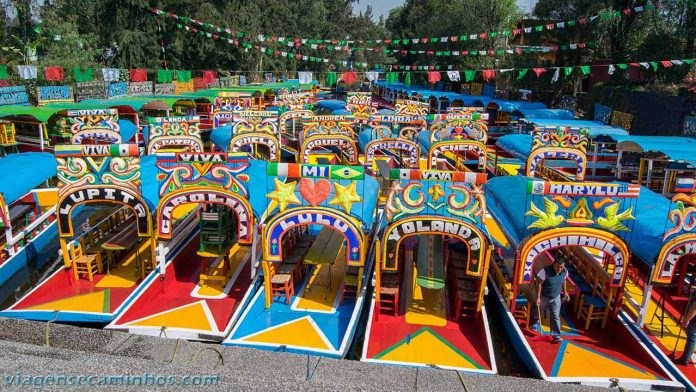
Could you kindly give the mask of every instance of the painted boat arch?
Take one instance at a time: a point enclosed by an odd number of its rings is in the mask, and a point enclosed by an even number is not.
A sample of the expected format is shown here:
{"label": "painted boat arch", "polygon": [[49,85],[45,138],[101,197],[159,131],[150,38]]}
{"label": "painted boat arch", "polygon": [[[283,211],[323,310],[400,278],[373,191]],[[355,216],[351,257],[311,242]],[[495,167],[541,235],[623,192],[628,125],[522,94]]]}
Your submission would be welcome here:
{"label": "painted boat arch", "polygon": [[157,166],[161,174],[159,192],[161,198],[157,208],[158,230],[158,238],[170,239],[173,229],[172,224],[173,212],[180,205],[207,203],[227,206],[236,214],[238,225],[238,241],[243,244],[250,244],[253,238],[254,212],[249,201],[249,192],[245,184],[249,179],[248,170],[250,166],[247,160],[238,158],[232,153],[176,153],[157,155]]}
{"label": "painted boat arch", "polygon": [[215,97],[213,104],[213,126],[216,128],[224,124],[232,121],[233,113],[236,110],[240,110],[246,108],[250,108],[252,105],[252,101],[251,94],[247,92],[220,92],[217,97]]}
{"label": "painted boat arch", "polygon": [[71,144],[81,144],[85,140],[106,140],[109,144],[122,143],[122,139],[120,133],[120,127],[118,123],[118,111],[115,109],[97,109],[93,110],[71,110],[67,111],[67,115],[73,123],[70,128],[72,135],[70,140]]}
{"label": "painted boat arch", "polygon": [[242,148],[246,146],[250,146],[253,147],[257,145],[267,146],[269,153],[269,161],[280,162],[279,143],[278,139],[275,135],[263,132],[248,132],[243,133],[237,134],[230,139],[229,151],[236,153],[241,152]]}
{"label": "painted boat arch", "polygon": [[340,134],[315,134],[305,139],[302,143],[301,149],[302,163],[309,163],[312,152],[318,148],[327,147],[335,147],[339,148],[350,164],[356,164],[358,161],[358,151],[354,140],[348,136]]}
{"label": "painted boat arch", "polygon": [[478,154],[478,165],[480,170],[485,170],[486,166],[487,153],[486,146],[482,143],[478,141],[468,140],[450,140],[446,141],[442,141],[432,144],[428,152],[428,169],[434,169],[437,167],[437,163],[439,156],[446,152],[459,152],[472,151]]}
{"label": "painted boat arch", "polygon": [[[279,128],[281,132],[286,132],[288,127],[288,123],[291,123],[295,120],[304,121],[311,120],[314,114],[311,110],[288,110],[288,111],[281,113],[279,117]],[[304,129],[302,127],[298,127],[297,131]]]}
{"label": "painted boat arch", "polygon": [[346,261],[349,266],[364,266],[366,255],[366,237],[359,222],[352,216],[331,208],[317,206],[315,207],[299,207],[289,209],[275,216],[263,228],[263,257],[265,262],[273,262],[282,261],[283,248],[282,241],[283,235],[290,229],[297,226],[320,225],[337,231],[343,236],[347,244]]}
{"label": "painted boat arch", "polygon": [[532,178],[545,159],[568,160],[575,161],[577,165],[575,176],[576,181],[583,181],[585,177],[587,166],[587,159],[585,154],[581,152],[563,148],[545,147],[547,148],[540,148],[531,152],[526,164],[526,175]]}
{"label": "painted boat arch", "polygon": [[265,133],[273,135],[278,135],[279,131],[279,119],[277,111],[265,111],[243,110],[233,112],[233,118],[232,135],[236,135],[250,132]]}
{"label": "painted boat arch", "polygon": [[350,111],[355,117],[357,122],[364,124],[368,123],[371,116],[377,112],[377,103],[372,101],[372,92],[348,92],[346,100],[346,110]]}
{"label": "painted boat arch", "polygon": [[485,145],[488,140],[488,127],[485,121],[488,119],[488,114],[479,112],[480,108],[465,108],[456,112],[439,115],[433,115],[433,121],[430,125],[429,129],[430,133],[430,142],[435,143],[439,141],[463,139],[469,139],[481,142]]}
{"label": "painted boat arch", "polygon": [[652,282],[660,284],[670,284],[677,265],[684,255],[696,254],[696,233],[693,232],[696,227],[696,195],[692,194],[688,195],[683,193],[679,193],[674,196],[671,201],[675,207],[667,213],[667,217],[671,224],[664,234],[663,239],[664,243],[656,259],[656,264],[653,269]]}
{"label": "painted boat arch", "polygon": [[183,117],[153,118],[149,119],[149,129],[147,151],[148,154],[156,154],[162,149],[167,149],[173,147],[183,148],[199,153],[204,151],[204,145],[200,136],[199,121],[199,117],[196,116],[192,117]]}
{"label": "painted boat arch", "polygon": [[572,246],[580,246],[594,249],[610,254],[615,264],[615,268],[611,278],[611,286],[616,287],[622,286],[626,276],[626,264],[630,258],[630,251],[623,239],[612,233],[594,228],[584,227],[563,227],[539,232],[526,239],[519,248],[517,265],[521,266],[514,279],[520,284],[528,284],[533,282],[533,264],[536,257],[543,252],[553,249]]}
{"label": "painted boat arch", "polygon": [[163,239],[170,239],[173,231],[172,223],[174,210],[178,207],[191,204],[213,204],[222,205],[227,207],[234,212],[237,218],[238,234],[238,242],[244,244],[251,244],[254,224],[254,214],[248,200],[237,193],[225,189],[210,187],[186,187],[170,193],[163,196],[157,208],[158,238]]}
{"label": "painted boat arch", "polygon": [[75,208],[80,205],[94,203],[111,203],[123,205],[132,210],[135,216],[138,235],[142,237],[149,237],[152,233],[152,227],[149,208],[147,203],[137,190],[127,187],[103,184],[105,185],[91,185],[75,187],[61,194],[57,205],[58,221],[58,229],[60,237],[73,237],[74,233],[71,216]]}
{"label": "painted boat arch", "polygon": [[408,164],[406,168],[417,168],[420,156],[420,148],[418,144],[409,140],[393,138],[384,138],[380,139],[372,140],[365,146],[365,165],[371,165],[374,160],[376,152],[382,150],[393,150],[404,151],[408,154],[408,158],[404,161]]}
{"label": "painted boat arch", "polygon": [[586,148],[589,142],[588,136],[590,130],[584,129],[561,127],[538,127],[534,129],[533,134],[531,150],[526,163],[526,175],[533,178],[537,169],[541,167],[546,159],[568,160],[575,161],[577,165],[575,177],[575,181],[583,181],[585,177],[587,166]]}
{"label": "painted boat arch", "polygon": [[300,138],[303,142],[310,137],[316,135],[343,135],[348,137],[351,139],[355,139],[355,130],[354,132],[355,118],[351,115],[322,115],[318,116],[314,116],[307,121],[303,121],[303,126],[302,137]]}
{"label": "painted boat arch", "polygon": [[663,245],[657,258],[652,277],[652,282],[659,284],[670,284],[677,265],[682,257],[696,253],[696,234],[685,234],[675,237]]}
{"label": "painted boat arch", "polygon": [[382,265],[385,270],[396,270],[395,259],[402,241],[411,236],[434,234],[448,236],[459,239],[466,247],[470,256],[467,261],[466,274],[472,276],[481,277],[487,268],[489,257],[488,249],[490,241],[484,233],[474,225],[463,220],[434,215],[420,215],[394,221],[384,229],[382,236],[382,248],[380,249]]}

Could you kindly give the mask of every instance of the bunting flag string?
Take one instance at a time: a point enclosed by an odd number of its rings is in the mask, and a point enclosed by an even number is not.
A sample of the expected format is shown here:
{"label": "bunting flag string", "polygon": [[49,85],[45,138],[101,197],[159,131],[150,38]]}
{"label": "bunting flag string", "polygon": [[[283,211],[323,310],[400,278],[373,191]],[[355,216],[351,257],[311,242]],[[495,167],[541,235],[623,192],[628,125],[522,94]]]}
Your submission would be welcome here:
{"label": "bunting flag string", "polygon": [[[670,69],[684,65],[691,66],[696,59],[689,59],[682,59],[647,61],[607,64],[590,64],[555,67],[556,66],[526,68],[466,69],[458,68],[453,65],[393,65],[374,64],[371,70],[356,72],[360,74],[386,72],[387,80],[396,81],[399,74],[404,74],[408,80],[412,73],[427,73],[435,71],[447,72],[449,75],[464,74],[464,81],[469,82],[478,74],[487,75],[504,74],[517,71],[516,79],[521,80],[529,75],[529,70],[538,77],[551,70],[552,79],[559,79],[561,72],[565,78],[577,71],[583,76],[591,74],[593,68],[607,68],[608,74],[613,74],[617,69],[625,71],[630,68],[638,68],[648,71],[657,71],[661,69]],[[170,82],[171,80],[190,81],[192,77],[192,70],[168,70],[140,68],[129,70],[136,77],[131,80],[147,81],[148,72],[156,74],[154,80],[161,82]],[[18,65],[14,76],[26,79],[36,79],[38,67]],[[119,73],[129,71],[110,68],[101,68],[103,76],[102,80],[112,82],[119,80]],[[81,69],[76,66],[72,73],[78,73],[86,76],[74,77],[78,81],[93,80],[93,70],[98,68],[91,68]],[[276,72],[275,70],[234,70],[230,73],[255,73]],[[0,79],[10,79],[10,68],[0,66]],[[314,74],[325,74],[336,73],[336,71],[313,71]],[[52,67],[47,65],[42,67],[45,73],[46,69]]]}
{"label": "bunting flag string", "polygon": [[453,71],[464,72],[465,76],[465,81],[470,81],[474,79],[475,75],[479,73],[485,77],[490,77],[491,72],[504,74],[509,72],[518,71],[516,80],[520,80],[527,76],[529,70],[532,70],[536,77],[540,77],[548,71],[553,71],[552,81],[557,81],[561,69],[566,78],[570,76],[578,70],[582,76],[590,75],[593,68],[607,68],[607,72],[611,74],[617,69],[626,70],[630,68],[641,68],[645,70],[657,71],[661,68],[671,68],[675,66],[685,65],[691,65],[695,59],[691,59],[682,59],[634,62],[609,64],[591,64],[557,67],[552,66],[546,67],[519,68],[481,69],[458,69],[453,65],[387,65],[386,70],[391,72],[400,71],[410,72],[419,71],[423,72],[438,71]]}
{"label": "bunting flag string", "polygon": [[[386,49],[378,48],[352,48],[352,50],[367,50],[380,51],[385,54],[420,55],[424,54],[426,55],[440,57],[464,57],[487,56],[521,55],[543,53],[590,48],[595,48],[595,42],[576,42],[567,44],[559,45],[519,47],[508,49],[465,50],[459,51],[407,50]],[[265,54],[271,56],[276,56],[288,57],[311,62],[320,62],[329,63],[329,59],[322,57],[310,56],[301,54],[288,50],[281,50],[239,41],[238,39],[227,38],[191,27],[184,30],[215,40],[224,40],[222,41],[246,49],[256,49]],[[361,63],[353,63],[354,66],[366,68],[368,63],[363,62]],[[351,66],[349,61],[338,61],[338,64],[347,67]],[[352,51],[340,47],[336,47],[349,54]]]}
{"label": "bunting flag string", "polygon": [[187,26],[193,24],[215,35],[227,34],[227,38],[248,39],[263,43],[270,43],[275,42],[292,47],[304,46],[316,49],[323,45],[332,46],[338,50],[344,50],[356,44],[363,45],[421,45],[475,41],[483,39],[494,39],[500,37],[510,38],[515,36],[559,30],[577,26],[585,26],[598,21],[606,21],[630,16],[663,7],[662,2],[647,1],[644,5],[636,6],[619,10],[609,10],[590,16],[576,19],[496,31],[490,31],[434,37],[406,37],[394,39],[390,38],[372,39],[367,40],[357,39],[350,39],[291,37],[280,35],[273,35],[228,28],[208,23],[192,18],[178,15],[155,8],[150,8],[151,12],[159,16],[165,16]]}
{"label": "bunting flag string", "polygon": [[[303,61],[322,63],[330,63],[332,60],[322,57],[310,56],[288,50],[282,50],[269,48],[259,45],[254,45],[234,39],[221,37],[217,35],[192,28],[185,30],[189,32],[217,40],[223,39],[222,42],[242,48],[246,50],[255,49],[262,54],[273,57],[279,57],[292,58]],[[355,67],[366,68],[368,67],[368,63],[364,62],[354,62],[342,60],[334,61],[337,65],[349,68]]]}

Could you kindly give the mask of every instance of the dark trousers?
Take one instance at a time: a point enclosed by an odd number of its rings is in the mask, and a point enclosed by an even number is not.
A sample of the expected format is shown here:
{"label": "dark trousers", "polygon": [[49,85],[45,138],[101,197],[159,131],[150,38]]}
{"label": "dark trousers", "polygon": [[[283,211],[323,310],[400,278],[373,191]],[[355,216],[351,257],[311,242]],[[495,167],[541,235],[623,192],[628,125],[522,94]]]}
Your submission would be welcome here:
{"label": "dark trousers", "polygon": [[561,306],[561,297],[560,295],[553,298],[549,298],[542,295],[541,298],[541,305],[538,311],[536,309],[536,305],[534,305],[534,310],[530,317],[530,324],[534,325],[540,322],[539,317],[539,313],[544,313],[548,308],[551,312],[550,323],[550,328],[553,336],[560,336],[561,330],[560,314]]}
{"label": "dark trousers", "polygon": [[689,322],[685,331],[686,335],[686,341],[685,345],[684,350],[680,359],[682,361],[688,361],[696,348],[696,317]]}

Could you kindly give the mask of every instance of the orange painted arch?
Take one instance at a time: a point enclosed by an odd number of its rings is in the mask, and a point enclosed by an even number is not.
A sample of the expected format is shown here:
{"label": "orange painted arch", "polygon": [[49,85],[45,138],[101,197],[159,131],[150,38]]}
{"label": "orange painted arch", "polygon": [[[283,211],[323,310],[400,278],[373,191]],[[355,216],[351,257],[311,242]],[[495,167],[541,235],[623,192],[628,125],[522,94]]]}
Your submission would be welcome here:
{"label": "orange painted arch", "polygon": [[316,134],[318,135],[313,135],[305,139],[302,143],[301,149],[302,163],[309,163],[309,157],[315,149],[323,147],[330,147],[330,146],[348,149],[347,153],[349,164],[356,164],[358,161],[358,151],[354,140],[350,137],[338,134],[331,135],[323,134]]}
{"label": "orange painted arch", "polygon": [[[439,216],[414,216],[392,222],[383,232],[382,237],[381,259],[385,270],[396,270],[398,265],[396,258],[399,247],[404,239],[416,235],[433,234],[451,236],[459,239],[466,245],[469,251],[466,273],[472,276],[481,277],[487,268],[489,251],[487,252],[490,240],[473,224],[457,219]],[[469,232],[468,236],[463,236],[462,231]],[[411,225],[410,229],[404,230],[406,225]],[[433,224],[437,222],[437,228]],[[473,245],[478,245],[476,249]]]}
{"label": "orange painted arch", "polygon": [[685,234],[672,239],[663,245],[657,258],[655,266],[653,270],[652,279],[653,283],[664,284],[670,284],[677,264],[680,258],[689,254],[696,254],[696,234]]}
{"label": "orange painted arch", "polygon": [[428,169],[433,169],[436,165],[438,156],[445,152],[475,151],[479,156],[479,160],[478,164],[480,168],[486,168],[487,151],[486,146],[481,142],[470,140],[449,140],[447,141],[442,141],[432,144],[428,152]]}
{"label": "orange painted arch", "polygon": [[240,195],[223,188],[197,187],[187,187],[167,194],[161,198],[157,208],[158,234],[159,238],[167,239],[171,238],[173,230],[173,222],[172,218],[174,209],[179,206],[190,204],[213,204],[224,205],[230,208],[237,215],[238,225],[238,242],[244,244],[252,244],[254,223],[254,217],[252,208],[248,200]]}
{"label": "orange painted arch", "polygon": [[518,255],[518,262],[522,264],[516,278],[520,284],[527,284],[532,282],[533,274],[533,263],[538,254],[546,250],[570,246],[584,246],[609,253],[613,257],[615,264],[615,271],[610,285],[617,287],[623,285],[626,274],[626,266],[630,257],[630,252],[628,247],[622,239],[614,234],[598,229],[583,227],[564,227],[546,230],[533,235],[523,242]]}

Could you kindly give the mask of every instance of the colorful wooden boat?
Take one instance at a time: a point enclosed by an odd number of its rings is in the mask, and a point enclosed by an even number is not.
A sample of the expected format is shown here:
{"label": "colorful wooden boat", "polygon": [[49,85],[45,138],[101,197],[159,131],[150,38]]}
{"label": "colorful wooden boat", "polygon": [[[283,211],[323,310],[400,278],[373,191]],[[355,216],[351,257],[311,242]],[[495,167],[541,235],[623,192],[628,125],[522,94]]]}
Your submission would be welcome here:
{"label": "colorful wooden boat", "polygon": [[0,257],[0,301],[4,301],[22,282],[10,282],[15,274],[25,268],[33,271],[41,267],[52,257],[58,246],[55,240],[57,233],[55,220],[56,216],[57,188],[47,188],[49,180],[56,175],[56,161],[51,153],[14,153],[0,159],[0,221],[5,233]]}
{"label": "colorful wooden boat", "polygon": [[[566,179],[572,180],[576,176],[580,175],[579,181],[587,180],[600,181],[610,181],[615,179],[615,172],[617,165],[617,154],[614,148],[607,148],[607,139],[611,133],[605,134],[605,132],[618,132],[618,129],[611,130],[606,127],[580,128],[569,126],[555,126],[551,127],[540,127],[534,128],[535,132],[542,131],[549,133],[555,130],[562,133],[568,131],[584,133],[587,143],[585,161],[581,166],[577,164],[578,156],[573,152],[568,152],[568,156],[564,157],[552,151],[548,152],[538,152],[538,156],[532,157],[533,136],[524,134],[507,135],[497,139],[496,146],[507,154],[496,153],[494,160],[504,163],[506,157],[514,157],[526,163],[525,168],[533,167],[534,170],[543,171],[544,176],[562,181]],[[543,156],[554,154],[556,157]],[[582,168],[582,172],[578,172]]]}
{"label": "colorful wooden boat", "polygon": [[[58,146],[56,152],[58,163],[58,176],[61,186],[56,207],[57,213],[57,225],[64,265],[1,314],[8,317],[76,322],[110,322],[141,288],[141,283],[155,278],[149,272],[154,266],[154,243],[151,239],[152,229],[150,212],[154,203],[144,195],[140,184],[142,180],[137,146],[125,144],[86,144]],[[88,224],[80,234],[73,224],[74,212],[83,205],[96,205],[98,212],[92,215]],[[95,129],[95,134],[80,133],[83,138],[105,137],[102,129]]]}
{"label": "colorful wooden boat", "polygon": [[[618,385],[625,388],[638,389],[670,388],[681,385],[635,332],[627,315],[621,307],[630,257],[629,243],[635,220],[636,201],[640,193],[640,186],[616,183],[553,182],[520,176],[497,177],[489,181],[486,190],[489,211],[509,240],[510,248],[500,253],[491,264],[491,280],[505,327],[523,361],[532,372],[546,380],[602,386]],[[569,279],[573,300],[562,312],[562,343],[551,343],[547,320],[542,321],[542,330],[532,331],[529,325],[534,297],[528,294],[537,270],[559,257],[568,260]],[[534,136],[535,142],[529,160],[533,162],[533,157],[550,153],[549,159],[569,158],[577,162],[576,178],[581,178],[587,160],[584,156],[587,139],[584,133],[567,130],[558,133],[539,130]],[[538,171],[528,168],[528,174],[532,176]]]}
{"label": "colorful wooden boat", "polygon": [[376,220],[377,182],[371,177],[365,176],[363,167],[272,163],[267,163],[268,181],[263,201],[266,211],[261,219],[264,223],[261,242],[263,257],[261,264],[263,276],[256,291],[224,344],[341,358],[347,355],[358,325],[371,272],[370,256],[371,240]]}
{"label": "colorful wooden boat", "polygon": [[243,110],[234,112],[233,116],[232,137],[226,150],[235,153],[246,153],[252,159],[259,159],[278,162],[281,158],[279,122],[278,112],[274,110],[259,111],[257,110]]}
{"label": "colorful wooden boat", "polygon": [[394,182],[385,205],[386,220],[377,241],[375,284],[361,360],[396,365],[423,366],[486,374],[497,373],[486,309],[483,300],[492,245],[484,226],[485,201],[481,187],[485,182],[485,176],[472,173],[423,171],[415,169],[391,169],[391,178]]}
{"label": "colorful wooden boat", "polygon": [[680,357],[684,349],[686,338],[686,332],[679,324],[679,320],[686,310],[690,291],[694,286],[693,273],[696,257],[696,237],[693,226],[690,222],[696,209],[693,194],[678,193],[670,199],[642,187],[638,203],[633,236],[630,244],[634,255],[634,264],[630,266],[626,284],[624,309],[635,324],[636,333],[663,363],[689,391],[696,391],[696,366],[692,363],[686,366],[674,363],[674,359]]}
{"label": "colorful wooden boat", "polygon": [[213,127],[217,128],[225,124],[233,121],[233,112],[252,108],[252,101],[251,94],[247,92],[235,92],[221,91],[215,99],[212,108],[212,113]]}
{"label": "colorful wooden boat", "polygon": [[[395,112],[391,114],[372,114],[366,127],[362,129],[357,138],[363,151],[363,158],[361,162],[372,174],[378,173],[377,162],[382,161],[386,162],[388,167],[411,168],[420,168],[420,148],[417,142],[418,135],[427,128],[424,108],[420,103],[400,101]],[[370,110],[366,108],[362,110]]]}
{"label": "colorful wooden boat", "polygon": [[146,153],[150,155],[159,153],[185,151],[183,152],[199,153],[204,151],[204,143],[200,135],[200,118],[196,116],[191,117],[153,117],[148,119],[147,133],[145,135],[146,147]]}
{"label": "colorful wooden boat", "polygon": [[427,153],[426,168],[432,170],[473,171],[485,172],[487,168],[487,159],[488,155],[486,144],[488,140],[488,128],[485,122],[488,115],[475,108],[461,108],[454,112],[438,115],[431,115],[432,120],[428,132],[421,132],[418,137],[421,146]]}
{"label": "colorful wooden boat", "polygon": [[[259,182],[265,168],[254,171],[249,161],[234,154],[220,153],[194,153],[180,152],[157,155],[157,172],[160,200],[156,210],[158,254],[156,276],[145,285],[140,293],[107,328],[141,334],[197,340],[221,341],[230,331],[248,297],[252,282],[255,277],[253,263],[255,252],[256,215],[250,203],[252,188],[264,188],[252,184]],[[158,257],[175,248],[183,249],[179,257],[169,258]]]}
{"label": "colorful wooden boat", "polygon": [[137,127],[131,121],[119,119],[116,109],[97,109],[105,106],[100,105],[81,103],[62,103],[38,108],[19,106],[5,106],[0,108],[0,117],[14,125],[15,131],[15,139],[21,152],[28,152],[53,151],[55,145],[62,143],[71,143],[70,139],[81,129],[89,127],[89,121],[106,123],[105,117],[109,116],[110,131],[103,134],[119,133],[121,140],[129,141],[137,132]]}
{"label": "colorful wooden boat", "polygon": [[311,121],[314,114],[311,110],[305,109],[293,110],[295,109],[282,112],[279,117],[279,125],[281,149],[283,158],[287,158],[291,160],[295,160],[299,150],[300,146],[299,140],[304,129],[303,125],[305,121]]}
{"label": "colorful wooden boat", "polygon": [[348,115],[322,115],[312,117],[310,121],[303,121],[303,130],[299,139],[300,149],[297,157],[298,163],[311,164],[333,164],[358,165],[359,151],[355,142],[356,137],[354,129],[355,117]]}

